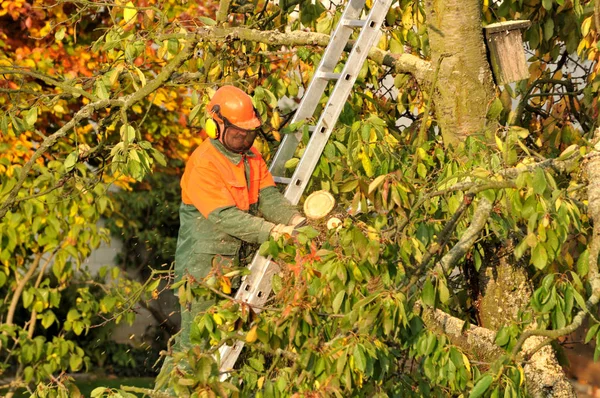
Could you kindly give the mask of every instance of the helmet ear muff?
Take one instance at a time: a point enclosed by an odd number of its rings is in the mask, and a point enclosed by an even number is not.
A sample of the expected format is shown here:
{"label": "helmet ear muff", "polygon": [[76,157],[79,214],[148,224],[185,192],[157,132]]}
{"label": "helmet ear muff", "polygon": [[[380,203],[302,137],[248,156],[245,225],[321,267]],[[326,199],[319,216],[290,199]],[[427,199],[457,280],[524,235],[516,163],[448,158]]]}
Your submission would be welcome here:
{"label": "helmet ear muff", "polygon": [[212,119],[208,119],[206,122],[205,127],[205,131],[208,137],[212,138],[213,139],[219,139],[220,135],[220,130],[218,124]]}
{"label": "helmet ear muff", "polygon": [[[212,118],[207,120],[205,125],[205,129],[207,136],[213,139],[219,139],[220,135],[220,129],[217,122]],[[220,105],[216,104],[211,110],[211,116],[217,115],[221,118],[220,111]]]}

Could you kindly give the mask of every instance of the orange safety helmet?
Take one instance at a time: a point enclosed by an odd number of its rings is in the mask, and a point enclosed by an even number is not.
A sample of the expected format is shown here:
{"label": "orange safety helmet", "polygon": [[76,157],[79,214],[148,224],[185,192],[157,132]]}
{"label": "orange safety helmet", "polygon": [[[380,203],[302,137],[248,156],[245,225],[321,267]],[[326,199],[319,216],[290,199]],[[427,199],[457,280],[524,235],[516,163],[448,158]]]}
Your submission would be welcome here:
{"label": "orange safety helmet", "polygon": [[[215,120],[224,123],[226,127],[231,125],[244,130],[252,130],[261,126],[262,122],[253,104],[250,96],[240,89],[236,87],[228,85],[222,87],[217,90],[211,99],[207,107],[207,112],[210,117]],[[208,120],[206,128],[207,134],[213,138],[219,138],[220,132],[218,126],[212,120]]]}

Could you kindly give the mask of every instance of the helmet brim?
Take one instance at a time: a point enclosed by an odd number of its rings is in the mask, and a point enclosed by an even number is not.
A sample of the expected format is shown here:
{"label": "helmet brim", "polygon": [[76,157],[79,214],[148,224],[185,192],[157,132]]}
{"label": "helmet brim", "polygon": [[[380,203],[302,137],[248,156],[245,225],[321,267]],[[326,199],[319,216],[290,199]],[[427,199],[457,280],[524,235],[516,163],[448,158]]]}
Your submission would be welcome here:
{"label": "helmet brim", "polygon": [[249,120],[245,121],[241,121],[234,123],[232,123],[232,125],[241,129],[248,130],[253,130],[259,128],[262,124],[260,119],[259,118],[255,116],[255,117]]}

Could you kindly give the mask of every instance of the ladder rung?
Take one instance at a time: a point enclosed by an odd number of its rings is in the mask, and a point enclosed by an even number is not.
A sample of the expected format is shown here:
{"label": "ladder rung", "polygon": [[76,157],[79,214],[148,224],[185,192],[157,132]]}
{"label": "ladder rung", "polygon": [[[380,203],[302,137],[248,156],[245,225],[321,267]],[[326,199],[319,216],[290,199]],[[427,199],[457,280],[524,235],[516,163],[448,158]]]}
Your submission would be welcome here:
{"label": "ladder rung", "polygon": [[328,80],[337,80],[339,79],[341,75],[340,73],[322,72],[317,72],[315,77],[318,78]]}
{"label": "ladder rung", "polygon": [[291,178],[277,176],[273,176],[273,178],[276,183],[285,184],[290,184],[291,182]]}
{"label": "ladder rung", "polygon": [[365,24],[365,20],[355,19],[347,19],[342,21],[343,26],[352,27],[363,27]]}

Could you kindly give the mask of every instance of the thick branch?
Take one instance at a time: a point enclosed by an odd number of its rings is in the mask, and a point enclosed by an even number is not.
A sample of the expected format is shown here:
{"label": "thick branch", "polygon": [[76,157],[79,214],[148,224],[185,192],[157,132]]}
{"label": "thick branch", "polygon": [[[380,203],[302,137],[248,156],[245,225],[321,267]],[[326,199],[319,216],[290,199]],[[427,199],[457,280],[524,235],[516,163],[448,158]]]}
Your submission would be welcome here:
{"label": "thick branch", "polygon": [[[464,352],[468,354],[469,358],[485,362],[494,362],[507,353],[495,344],[495,332],[486,328],[471,325],[465,326],[465,322],[442,311],[429,308],[423,306],[421,316],[428,329],[447,336],[451,343],[459,348]],[[562,373],[562,368],[549,352],[550,348],[545,346],[543,350],[533,353],[537,345],[530,344],[525,347],[526,351],[531,357],[531,361],[524,366],[525,379],[530,394],[534,397],[570,397],[575,396],[574,390]]]}
{"label": "thick branch", "polygon": [[[227,42],[237,40],[243,40],[272,45],[293,47],[298,46],[317,46],[324,47],[328,45],[331,39],[330,35],[315,32],[295,31],[291,32],[265,31],[240,27],[226,28],[214,26],[210,27],[203,27],[195,33],[195,42]],[[369,59],[380,65],[388,66],[393,69],[395,73],[408,73],[414,76],[420,84],[427,84],[432,73],[430,63],[416,56],[408,54],[397,55],[374,47],[369,50]],[[178,82],[196,81],[201,73],[187,73],[178,76]],[[190,38],[184,35],[168,35],[160,38]]]}
{"label": "thick branch", "polygon": [[449,274],[458,259],[462,258],[473,245],[475,241],[486,224],[492,209],[492,203],[483,197],[480,202],[476,210],[475,210],[471,224],[454,247],[443,257],[435,267],[436,271],[440,273]]}

